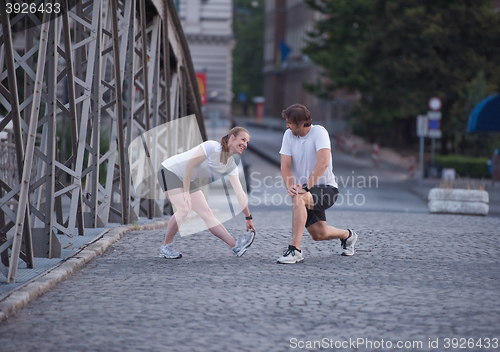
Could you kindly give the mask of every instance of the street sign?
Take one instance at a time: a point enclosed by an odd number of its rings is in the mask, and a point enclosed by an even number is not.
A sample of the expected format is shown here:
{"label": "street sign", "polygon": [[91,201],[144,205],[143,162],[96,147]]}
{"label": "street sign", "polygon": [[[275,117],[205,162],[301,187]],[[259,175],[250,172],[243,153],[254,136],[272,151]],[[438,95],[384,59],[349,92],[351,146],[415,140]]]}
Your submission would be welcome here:
{"label": "street sign", "polygon": [[428,116],[426,115],[418,115],[417,118],[417,136],[420,137],[426,137],[428,132]]}
{"label": "street sign", "polygon": [[435,141],[436,138],[441,138],[442,134],[440,127],[442,115],[440,111],[442,105],[440,99],[436,97],[434,97],[429,100],[429,107],[431,110],[425,115],[417,115],[417,134],[420,138],[420,158],[419,187],[422,188],[423,180],[423,173],[424,165],[423,161],[424,157],[424,141],[425,137],[431,138],[432,144],[432,163],[434,163],[434,159]]}
{"label": "street sign", "polygon": [[428,105],[430,109],[434,111],[438,111],[440,110],[442,106],[442,102],[441,101],[438,97],[433,97],[429,99]]}
{"label": "street sign", "polygon": [[429,130],[436,130],[440,129],[440,120],[430,119],[429,120],[428,126]]}
{"label": "street sign", "polygon": [[430,119],[434,119],[439,120],[443,117],[442,116],[441,112],[437,111],[428,111],[427,115],[429,118]]}
{"label": "street sign", "polygon": [[428,119],[428,130],[427,137],[432,138],[440,138],[442,137],[442,133],[440,128],[442,115],[440,111],[428,111],[427,115]]}
{"label": "street sign", "polygon": [[428,136],[429,138],[433,138],[438,139],[442,137],[442,132],[439,128],[438,130],[429,130],[428,132]]}

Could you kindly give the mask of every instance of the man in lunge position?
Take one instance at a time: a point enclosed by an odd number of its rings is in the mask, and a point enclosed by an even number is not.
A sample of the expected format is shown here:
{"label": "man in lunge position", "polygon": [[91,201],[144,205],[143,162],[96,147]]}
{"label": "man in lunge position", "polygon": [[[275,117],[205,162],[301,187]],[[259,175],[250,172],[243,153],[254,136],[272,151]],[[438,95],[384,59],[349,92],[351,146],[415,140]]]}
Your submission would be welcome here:
{"label": "man in lunge position", "polygon": [[[281,156],[281,173],[287,189],[287,193],[292,199],[293,214],[292,227],[292,243],[284,253],[282,257],[278,258],[278,263],[286,264],[301,263],[304,259],[300,246],[305,226],[314,240],[318,241],[340,239],[343,250],[342,255],[351,256],[355,253],[354,246],[359,236],[351,229],[343,230],[331,226],[327,226],[325,210],[329,208],[335,203],[338,193],[338,187],[332,169],[332,159],[329,134],[324,127],[312,124],[310,113],[306,107],[300,104],[293,104],[281,113],[287,124],[287,129],[284,135],[280,152]],[[292,174],[292,163],[294,167],[295,183]]]}

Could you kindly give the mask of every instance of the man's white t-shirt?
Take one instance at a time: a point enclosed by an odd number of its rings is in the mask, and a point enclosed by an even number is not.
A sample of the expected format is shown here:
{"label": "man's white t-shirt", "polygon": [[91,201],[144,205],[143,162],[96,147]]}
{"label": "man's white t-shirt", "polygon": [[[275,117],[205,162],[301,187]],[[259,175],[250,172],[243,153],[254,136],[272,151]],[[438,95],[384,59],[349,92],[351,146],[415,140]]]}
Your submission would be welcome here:
{"label": "man's white t-shirt", "polygon": [[[287,129],[283,136],[282,145],[280,150],[280,154],[292,156],[292,161],[295,178],[297,183],[302,185],[307,182],[317,162],[317,151],[323,149],[327,149],[331,150],[330,140],[328,132],[323,126],[317,125],[311,125],[310,131],[303,137],[294,135],[290,129]],[[321,177],[315,185],[330,185],[338,188],[333,172],[332,156],[330,151],[329,164]]]}
{"label": "man's white t-shirt", "polygon": [[226,165],[220,162],[220,158],[222,150],[222,145],[216,141],[206,141],[201,144],[187,151],[171,157],[162,162],[162,164],[165,168],[173,173],[182,180],[184,176],[186,165],[188,162],[199,148],[201,146],[206,155],[206,159],[201,164],[194,168],[193,176],[191,181],[202,178],[209,178],[213,181],[219,178],[222,174],[239,175],[238,167],[235,161],[234,157],[230,157]]}

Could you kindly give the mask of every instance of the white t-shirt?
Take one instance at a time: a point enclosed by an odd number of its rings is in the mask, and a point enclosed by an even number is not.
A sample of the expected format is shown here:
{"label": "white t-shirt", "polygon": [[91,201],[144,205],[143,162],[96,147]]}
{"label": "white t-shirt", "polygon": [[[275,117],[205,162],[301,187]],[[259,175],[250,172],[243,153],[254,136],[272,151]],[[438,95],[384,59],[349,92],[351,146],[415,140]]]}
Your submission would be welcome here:
{"label": "white t-shirt", "polygon": [[201,178],[209,178],[213,181],[219,178],[223,174],[238,175],[239,173],[237,165],[233,156],[230,157],[226,165],[220,162],[220,158],[222,150],[222,145],[218,142],[209,140],[187,151],[171,157],[162,162],[162,165],[182,180],[185,172],[185,166],[199,148],[201,146],[206,155],[206,159],[201,164],[194,168],[193,176],[191,181]]}
{"label": "white t-shirt", "polygon": [[[303,137],[293,135],[292,131],[288,128],[284,134],[280,154],[292,156],[292,161],[295,178],[297,183],[302,185],[307,182],[317,162],[317,152],[321,149],[327,149],[331,150],[329,134],[323,126],[317,125],[311,125],[310,131]],[[321,177],[316,184],[319,185],[330,185],[334,187],[338,187],[333,172],[333,166],[331,153],[330,152],[329,164]]]}

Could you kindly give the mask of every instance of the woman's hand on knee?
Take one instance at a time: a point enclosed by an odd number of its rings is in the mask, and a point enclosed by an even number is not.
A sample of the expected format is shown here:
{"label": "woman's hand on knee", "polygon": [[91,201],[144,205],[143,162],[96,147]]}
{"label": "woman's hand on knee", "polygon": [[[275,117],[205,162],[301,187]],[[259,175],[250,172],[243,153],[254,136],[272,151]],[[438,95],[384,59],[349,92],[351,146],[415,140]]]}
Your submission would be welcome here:
{"label": "woman's hand on knee", "polygon": [[191,194],[190,196],[189,192],[184,192],[183,195],[184,199],[184,203],[186,207],[190,210],[192,207]]}

